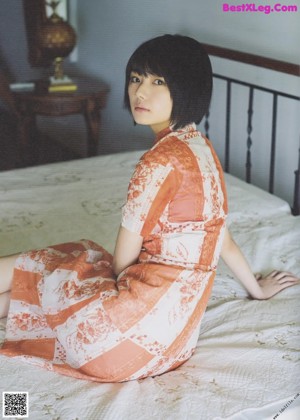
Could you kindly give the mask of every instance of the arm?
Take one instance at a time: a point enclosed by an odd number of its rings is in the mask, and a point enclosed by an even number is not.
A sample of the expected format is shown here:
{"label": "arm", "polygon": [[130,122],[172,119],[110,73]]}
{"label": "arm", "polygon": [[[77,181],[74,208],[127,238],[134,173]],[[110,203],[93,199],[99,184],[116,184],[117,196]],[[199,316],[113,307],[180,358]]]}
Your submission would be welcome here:
{"label": "arm", "polygon": [[113,260],[113,269],[114,273],[118,276],[124,269],[131,265],[135,263],[140,253],[143,241],[143,237],[136,233],[131,232],[125,228],[121,226],[119,230],[114,253]]}
{"label": "arm", "polygon": [[256,277],[252,272],[250,266],[239,248],[232,238],[227,227],[226,228],[221,253],[222,258],[226,264],[240,281],[251,296],[255,299],[267,299],[273,296],[282,290],[299,282],[299,280],[295,276],[288,272],[274,271],[263,278],[261,275]]}

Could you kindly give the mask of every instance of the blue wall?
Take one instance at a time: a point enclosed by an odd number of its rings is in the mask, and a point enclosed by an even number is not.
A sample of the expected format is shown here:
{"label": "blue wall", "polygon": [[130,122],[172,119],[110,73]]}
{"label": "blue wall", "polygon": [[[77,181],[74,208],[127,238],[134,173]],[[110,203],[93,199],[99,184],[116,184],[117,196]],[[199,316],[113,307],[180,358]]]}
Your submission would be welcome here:
{"label": "blue wall", "polygon": [[[179,33],[192,36],[203,42],[295,63],[300,63],[300,52],[298,44],[300,37],[300,27],[299,22],[300,10],[299,2],[284,2],[298,4],[299,9],[297,13],[280,12],[267,14],[255,12],[241,13],[226,13],[222,11],[223,0],[205,1],[193,0],[69,0],[71,15],[75,15],[75,24],[78,37],[78,60],[66,66],[69,75],[78,71],[104,80],[111,88],[108,104],[103,114],[99,153],[107,153],[135,149],[145,149],[151,145],[153,135],[147,127],[134,127],[131,118],[122,106],[123,98],[124,69],[128,58],[136,47],[142,42],[152,37],[166,33]],[[10,69],[15,80],[22,81],[50,73],[41,69],[32,69],[28,64],[22,0],[1,1],[0,26],[0,57]],[[299,78],[292,76],[285,76],[271,71],[259,70],[255,67],[226,62],[212,57],[213,67],[215,71],[265,84],[280,90],[287,90],[294,93],[300,90]],[[71,117],[65,121],[42,118],[38,120],[42,129],[55,135],[62,142],[85,156],[83,141],[85,134],[83,121],[76,117]],[[295,152],[299,139],[299,120],[293,108],[283,120],[289,122],[278,130],[290,142],[281,153],[287,156],[287,166],[296,168],[297,158]],[[213,101],[212,122],[214,128],[211,134],[217,149],[221,155],[224,138],[222,125],[217,124],[220,119],[220,109],[224,110],[223,101],[220,97],[219,91],[215,89]],[[269,138],[268,127],[264,127],[268,118],[262,108],[259,115],[262,132],[257,130],[252,133],[257,136],[253,147],[258,147]],[[233,133],[236,149],[240,151],[242,157],[236,161],[244,160],[245,146],[245,133],[237,130]],[[278,1],[271,0],[263,4],[273,5]],[[240,172],[244,168],[236,168],[237,175],[241,176]],[[235,0],[230,3],[235,6],[239,3]],[[266,163],[262,159],[261,168]],[[283,196],[286,187],[282,186]],[[292,185],[292,178],[288,182]]]}

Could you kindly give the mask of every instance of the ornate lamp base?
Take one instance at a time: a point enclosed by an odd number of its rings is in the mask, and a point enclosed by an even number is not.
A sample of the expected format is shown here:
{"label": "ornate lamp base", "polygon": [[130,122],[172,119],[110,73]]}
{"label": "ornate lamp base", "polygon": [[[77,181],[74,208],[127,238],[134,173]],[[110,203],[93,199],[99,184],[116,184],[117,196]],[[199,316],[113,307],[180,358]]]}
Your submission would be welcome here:
{"label": "ornate lamp base", "polygon": [[68,76],[64,75],[63,66],[63,58],[61,57],[57,57],[54,61],[54,75],[50,77],[50,81],[51,85],[56,85],[61,84],[72,83],[72,81]]}

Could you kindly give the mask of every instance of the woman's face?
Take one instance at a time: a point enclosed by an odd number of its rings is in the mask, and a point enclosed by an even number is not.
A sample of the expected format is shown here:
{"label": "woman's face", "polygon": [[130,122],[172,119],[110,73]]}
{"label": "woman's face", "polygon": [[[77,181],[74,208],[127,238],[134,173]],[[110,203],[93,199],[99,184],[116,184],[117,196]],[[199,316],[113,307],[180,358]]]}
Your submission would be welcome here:
{"label": "woman's face", "polygon": [[149,125],[155,133],[157,133],[165,128],[169,127],[170,123],[173,103],[169,89],[163,77],[150,74],[146,74],[146,77],[135,72],[131,72],[128,88],[128,92],[131,110],[134,119],[137,124]]}

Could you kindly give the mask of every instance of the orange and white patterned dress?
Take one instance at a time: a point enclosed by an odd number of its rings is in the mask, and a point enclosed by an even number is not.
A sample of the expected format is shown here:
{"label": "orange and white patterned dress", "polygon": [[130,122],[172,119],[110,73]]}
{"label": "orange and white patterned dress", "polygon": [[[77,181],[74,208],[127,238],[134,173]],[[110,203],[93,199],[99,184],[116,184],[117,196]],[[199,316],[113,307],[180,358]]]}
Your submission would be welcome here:
{"label": "orange and white patterned dress", "polygon": [[22,254],[16,262],[8,321],[5,341],[0,353],[23,360],[74,377],[102,382],[118,382],[158,375],[177,367],[190,358],[197,343],[201,319],[206,308],[212,287],[221,247],[227,211],[227,203],[222,169],[210,142],[197,131],[195,124],[176,131],[167,128],[159,134],[153,147],[143,155],[137,166],[129,184],[127,201],[122,212],[122,226],[143,236],[143,246],[137,263],[124,270],[116,280],[111,269],[112,256],[100,246],[88,240],[62,244]]}

